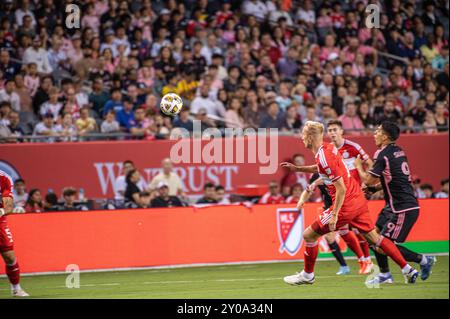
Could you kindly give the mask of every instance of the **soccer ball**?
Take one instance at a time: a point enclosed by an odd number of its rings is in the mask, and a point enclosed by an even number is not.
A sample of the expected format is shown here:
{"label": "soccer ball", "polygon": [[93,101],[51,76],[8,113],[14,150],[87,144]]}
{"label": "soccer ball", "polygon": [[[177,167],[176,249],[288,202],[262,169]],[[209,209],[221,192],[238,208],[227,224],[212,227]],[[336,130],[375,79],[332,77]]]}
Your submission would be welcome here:
{"label": "soccer ball", "polygon": [[160,103],[160,108],[162,112],[163,113],[170,116],[174,116],[178,114],[181,110],[183,105],[183,102],[180,96],[174,93],[169,93],[165,95],[164,95]]}

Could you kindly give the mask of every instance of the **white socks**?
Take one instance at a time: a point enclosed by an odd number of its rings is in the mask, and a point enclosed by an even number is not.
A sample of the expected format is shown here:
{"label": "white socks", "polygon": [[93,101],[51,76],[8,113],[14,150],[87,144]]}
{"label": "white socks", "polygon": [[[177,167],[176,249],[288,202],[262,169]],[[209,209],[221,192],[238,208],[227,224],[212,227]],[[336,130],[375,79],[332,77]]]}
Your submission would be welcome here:
{"label": "white socks", "polygon": [[16,285],[11,285],[12,289],[16,291],[19,290],[21,290],[21,288],[20,284],[14,284]]}
{"label": "white socks", "polygon": [[314,277],[314,273],[308,273],[304,271],[303,272],[303,277],[304,277],[309,280],[313,279]]}
{"label": "white socks", "polygon": [[407,265],[405,265],[402,269],[402,274],[408,274],[412,268],[408,263]]}
{"label": "white socks", "polygon": [[421,266],[422,264],[422,266],[427,264],[428,262],[428,261],[425,255],[422,255],[422,259],[420,263]]}

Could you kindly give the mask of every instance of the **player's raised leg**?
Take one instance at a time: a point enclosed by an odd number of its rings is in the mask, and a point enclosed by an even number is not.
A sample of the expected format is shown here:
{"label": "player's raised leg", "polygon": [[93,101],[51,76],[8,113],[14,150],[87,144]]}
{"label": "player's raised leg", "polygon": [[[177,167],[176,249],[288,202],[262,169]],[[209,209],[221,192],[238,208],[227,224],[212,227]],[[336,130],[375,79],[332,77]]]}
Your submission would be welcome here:
{"label": "player's raised leg", "polygon": [[387,256],[391,257],[399,266],[405,278],[405,283],[415,283],[417,278],[419,274],[417,270],[416,270],[408,264],[395,244],[387,238],[377,233],[374,228],[371,232],[364,234],[365,238],[371,243],[375,245],[383,250]]}

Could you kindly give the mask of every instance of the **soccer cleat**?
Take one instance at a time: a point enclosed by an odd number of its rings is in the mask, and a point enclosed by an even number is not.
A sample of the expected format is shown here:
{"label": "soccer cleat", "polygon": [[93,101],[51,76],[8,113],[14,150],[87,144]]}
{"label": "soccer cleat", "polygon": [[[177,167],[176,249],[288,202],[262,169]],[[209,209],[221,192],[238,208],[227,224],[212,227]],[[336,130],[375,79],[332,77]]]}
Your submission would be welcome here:
{"label": "soccer cleat", "polygon": [[19,289],[12,289],[11,292],[13,297],[29,297],[30,295],[22,289],[21,288]]}
{"label": "soccer cleat", "polygon": [[367,261],[364,261],[360,263],[360,267],[359,274],[367,275],[371,273],[373,268],[373,264],[371,260]]}
{"label": "soccer cleat", "polygon": [[346,275],[350,273],[350,268],[347,266],[340,266],[339,271],[335,274],[338,275]]}
{"label": "soccer cleat", "polygon": [[424,265],[420,265],[421,271],[421,272],[420,276],[422,280],[427,280],[430,275],[431,275],[433,266],[436,262],[436,258],[433,256],[426,256],[427,262],[428,263]]}
{"label": "soccer cleat", "polygon": [[387,284],[393,284],[394,281],[392,275],[389,273],[388,275],[384,275],[380,273],[381,274],[376,275],[373,279],[369,280],[366,282],[368,285]]}
{"label": "soccer cleat", "polygon": [[419,277],[419,272],[413,268],[411,268],[409,272],[406,274],[404,274],[405,279],[405,283],[410,284],[414,284],[416,282],[418,275]]}
{"label": "soccer cleat", "polygon": [[297,273],[294,275],[284,277],[284,282],[291,285],[292,285],[313,284],[315,281],[315,277],[311,278],[313,279],[308,279],[304,277],[304,273],[303,271],[299,273]]}

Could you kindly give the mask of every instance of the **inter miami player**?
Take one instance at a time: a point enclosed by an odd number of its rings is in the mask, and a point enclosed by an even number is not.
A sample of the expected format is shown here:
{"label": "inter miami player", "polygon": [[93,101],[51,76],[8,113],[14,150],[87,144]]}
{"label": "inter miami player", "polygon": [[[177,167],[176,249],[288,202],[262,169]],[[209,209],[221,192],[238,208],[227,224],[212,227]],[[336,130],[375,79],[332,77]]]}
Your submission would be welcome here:
{"label": "inter miami player", "polygon": [[[327,186],[322,183],[317,183],[320,177],[318,173],[314,173],[311,177],[309,182],[309,186],[303,192],[297,205],[297,209],[301,209],[308,200],[314,191],[316,187],[318,187],[324,204],[323,210],[325,211],[332,206],[332,198],[328,192]],[[335,236],[325,236],[325,240],[326,239],[331,252],[336,259],[340,266],[337,275],[345,275],[350,273],[350,270],[335,239]]]}
{"label": "inter miami player", "polygon": [[[407,158],[405,153],[395,142],[398,138],[400,134],[400,128],[394,123],[386,121],[382,123],[376,130],[374,136],[376,145],[379,149],[375,154],[375,162],[372,168],[366,173],[362,167],[362,163],[360,157],[355,161],[355,165],[369,192],[374,192],[383,189],[386,205],[380,213],[376,223],[377,229],[381,235],[394,241],[397,245],[404,258],[409,262],[415,262],[420,264],[421,270],[421,279],[426,280],[431,273],[431,268],[435,262],[435,258],[431,256],[425,256],[414,252],[398,244],[404,242],[417,219],[419,215],[419,205],[411,183],[411,176]],[[378,250],[375,250],[375,254],[380,270],[380,274],[373,279],[374,283],[393,283],[393,278],[389,271],[388,258]]]}

